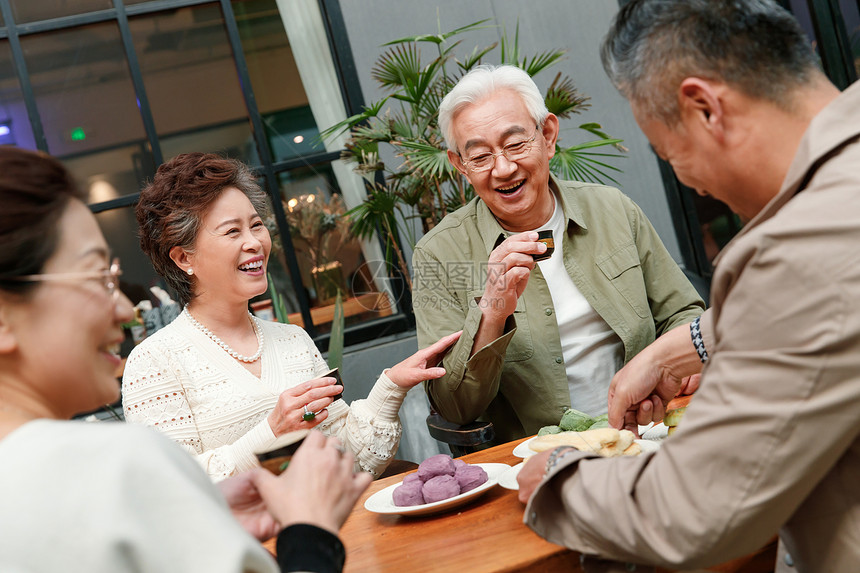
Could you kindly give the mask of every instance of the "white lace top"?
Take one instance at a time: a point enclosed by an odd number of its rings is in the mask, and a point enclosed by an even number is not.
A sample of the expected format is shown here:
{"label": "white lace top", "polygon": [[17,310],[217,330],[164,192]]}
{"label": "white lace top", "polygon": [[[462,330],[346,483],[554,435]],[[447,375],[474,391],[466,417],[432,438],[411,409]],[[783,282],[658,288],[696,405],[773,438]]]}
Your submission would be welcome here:
{"label": "white lace top", "polygon": [[[128,421],[149,425],[161,431],[196,456],[211,478],[216,481],[259,465],[253,451],[272,445],[276,439],[267,419],[281,392],[330,370],[309,335],[301,327],[258,320],[265,337],[260,379],[249,372],[208,337],[193,326],[183,314],[170,324],[145,340],[131,352],[125,366],[122,387],[124,413]],[[357,468],[377,476],[386,468],[398,447],[402,429],[397,413],[408,390],[396,386],[383,372],[366,399],[354,401],[350,407],[341,399],[328,407],[329,417],[316,428],[326,434],[337,436],[356,456]]]}

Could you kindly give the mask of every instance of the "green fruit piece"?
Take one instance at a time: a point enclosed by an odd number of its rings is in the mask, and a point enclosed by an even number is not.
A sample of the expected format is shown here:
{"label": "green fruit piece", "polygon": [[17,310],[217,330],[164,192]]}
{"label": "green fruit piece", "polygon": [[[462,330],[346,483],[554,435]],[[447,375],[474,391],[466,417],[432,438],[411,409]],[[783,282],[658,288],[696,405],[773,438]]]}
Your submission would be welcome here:
{"label": "green fruit piece", "polygon": [[588,428],[589,430],[596,429],[605,428],[609,428],[610,426],[608,419],[608,414],[604,414],[595,418],[593,424]]}
{"label": "green fruit piece", "polygon": [[669,411],[664,418],[663,422],[665,426],[670,427],[677,426],[684,414],[687,407],[682,407],[674,410]]}
{"label": "green fruit piece", "polygon": [[563,415],[559,424],[562,430],[569,431],[584,431],[590,427],[594,420],[588,415],[583,412],[573,409],[567,409]]}
{"label": "green fruit piece", "polygon": [[549,426],[545,426],[540,429],[536,435],[541,436],[551,434],[558,434],[563,430],[559,426],[553,425]]}

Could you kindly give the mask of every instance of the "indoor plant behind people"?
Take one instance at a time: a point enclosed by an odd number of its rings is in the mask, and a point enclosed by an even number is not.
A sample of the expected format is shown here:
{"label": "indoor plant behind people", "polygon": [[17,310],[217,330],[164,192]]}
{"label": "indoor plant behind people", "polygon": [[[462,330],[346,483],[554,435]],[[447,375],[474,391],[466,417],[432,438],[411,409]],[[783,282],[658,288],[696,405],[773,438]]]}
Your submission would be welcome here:
{"label": "indoor plant behind people", "polygon": [[[425,233],[448,213],[467,203],[474,194],[467,180],[450,165],[437,121],[438,107],[443,97],[462,75],[479,64],[499,47],[499,63],[519,66],[533,76],[557,63],[564,56],[564,50],[545,51],[531,58],[520,55],[518,29],[512,42],[503,34],[500,43],[475,48],[465,57],[456,56],[455,49],[461,42],[457,36],[490,26],[483,20],[448,32],[407,37],[387,42],[389,47],[376,61],[370,75],[390,94],[366,107],[364,111],[322,132],[322,138],[333,138],[348,130],[351,134],[341,158],[355,162],[355,171],[364,177],[368,191],[367,199],[347,213],[355,236],[367,238],[378,232],[382,235],[390,270],[396,267],[411,292],[411,278],[402,250],[404,244],[414,245],[418,238],[409,222],[418,218]],[[620,140],[610,138],[597,123],[584,123],[577,127],[598,137],[594,140],[565,147],[558,145],[549,167],[562,178],[594,182],[615,181],[608,172],[620,169],[606,162],[606,158],[617,158],[625,151]],[[570,78],[558,73],[546,92],[545,101],[550,112],[564,120],[589,108],[588,98],[578,92]],[[391,146],[402,162],[394,168],[380,159],[380,144]],[[428,63],[424,63],[425,52],[434,52]]]}

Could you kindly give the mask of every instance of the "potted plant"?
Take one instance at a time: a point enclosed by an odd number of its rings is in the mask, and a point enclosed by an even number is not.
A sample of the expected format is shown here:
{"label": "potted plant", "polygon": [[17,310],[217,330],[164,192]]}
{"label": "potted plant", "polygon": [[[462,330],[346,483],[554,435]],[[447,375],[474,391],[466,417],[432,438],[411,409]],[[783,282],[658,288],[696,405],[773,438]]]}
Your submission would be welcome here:
{"label": "potted plant", "polygon": [[[448,32],[407,37],[387,42],[389,48],[379,57],[370,74],[389,94],[365,107],[364,111],[325,130],[320,137],[333,138],[349,130],[349,137],[342,158],[355,163],[355,171],[363,176],[368,190],[367,200],[347,212],[353,233],[360,238],[368,238],[378,231],[383,236],[388,265],[396,265],[411,292],[410,273],[401,248],[405,241],[414,246],[417,238],[408,222],[418,218],[425,233],[446,215],[471,200],[474,193],[469,183],[448,161],[443,137],[438,128],[438,108],[444,96],[463,74],[479,64],[499,47],[499,43],[475,48],[462,60],[453,51],[461,42],[457,37],[487,26],[487,19]],[[615,181],[609,173],[620,169],[606,162],[606,158],[617,158],[625,151],[620,140],[610,138],[597,123],[583,123],[579,128],[595,136],[594,140],[565,147],[558,144],[550,168],[562,178],[594,182]],[[546,92],[545,99],[548,110],[561,118],[568,118],[587,109],[589,98],[579,93],[570,78],[558,73]],[[564,50],[545,51],[530,58],[519,54],[518,29],[512,42],[503,33],[497,62],[519,66],[533,76],[557,63],[564,55]],[[394,167],[381,159],[380,144],[391,147],[402,162]],[[433,57],[425,63],[423,46],[431,45]]]}
{"label": "potted plant", "polygon": [[348,292],[342,266],[337,255],[344,250],[353,247],[357,248],[355,236],[351,233],[349,220],[344,216],[346,210],[340,195],[334,194],[327,201],[321,193],[314,193],[292,198],[285,202],[285,213],[296,252],[308,263],[310,276],[318,304],[323,305],[332,303],[339,292]]}

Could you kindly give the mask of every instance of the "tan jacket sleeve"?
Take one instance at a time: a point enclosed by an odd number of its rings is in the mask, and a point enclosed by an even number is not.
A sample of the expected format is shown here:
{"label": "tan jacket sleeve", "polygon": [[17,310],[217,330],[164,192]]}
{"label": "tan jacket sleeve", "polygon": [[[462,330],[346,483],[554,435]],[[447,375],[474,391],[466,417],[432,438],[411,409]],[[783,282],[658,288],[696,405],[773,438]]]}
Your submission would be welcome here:
{"label": "tan jacket sleeve", "polygon": [[[771,252],[757,253],[732,285],[732,298],[710,317],[717,342],[711,346],[701,385],[676,432],[654,454],[633,458],[593,459],[571,456],[536,490],[527,507],[525,519],[534,530],[551,541],[579,551],[623,561],[646,562],[673,568],[704,567],[749,553],[767,542],[832,471],[847,457],[857,436],[857,373],[860,367],[855,345],[845,343],[860,336],[855,301],[844,296],[836,276],[839,267],[823,270],[796,258],[797,246],[788,244]],[[815,515],[805,514],[823,533],[838,526],[831,517],[841,511],[838,500],[852,499],[854,485],[835,478],[826,483],[828,502],[815,505]]]}

